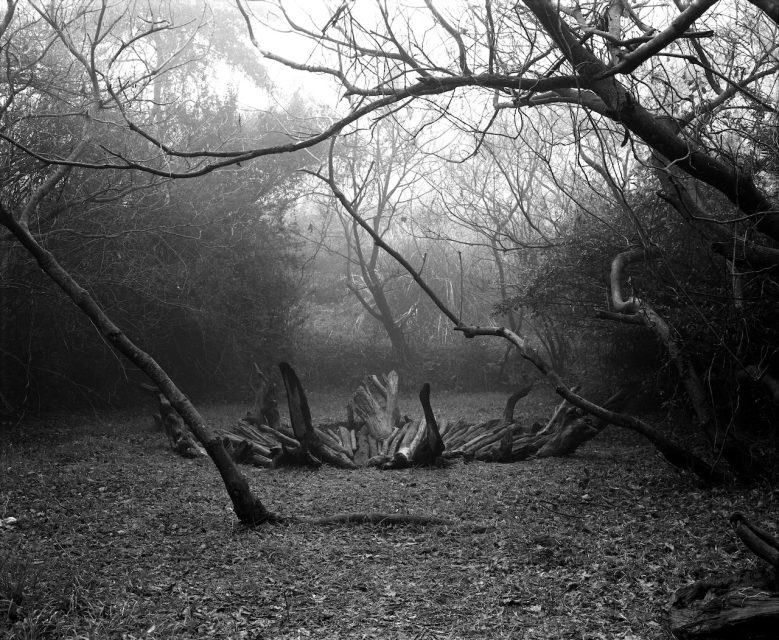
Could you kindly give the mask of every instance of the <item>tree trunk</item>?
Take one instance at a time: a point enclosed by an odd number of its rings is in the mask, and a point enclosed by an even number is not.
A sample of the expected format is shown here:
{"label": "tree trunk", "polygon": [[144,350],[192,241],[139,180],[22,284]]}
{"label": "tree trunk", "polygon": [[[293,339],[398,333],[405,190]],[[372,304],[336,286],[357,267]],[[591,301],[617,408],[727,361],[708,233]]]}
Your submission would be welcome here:
{"label": "tree trunk", "polygon": [[0,221],[36,259],[40,268],[59,286],[88,317],[100,333],[113,348],[124,355],[149,377],[160,390],[162,394],[178,413],[214,462],[221,476],[238,518],[243,524],[254,525],[275,520],[277,516],[267,510],[259,499],[253,495],[248,483],[226,451],[220,438],[211,431],[195,407],[173,382],[167,374],[151,356],[136,346],[107,315],[86,290],[82,288],[48,251],[38,244],[27,228],[22,225],[0,204]]}

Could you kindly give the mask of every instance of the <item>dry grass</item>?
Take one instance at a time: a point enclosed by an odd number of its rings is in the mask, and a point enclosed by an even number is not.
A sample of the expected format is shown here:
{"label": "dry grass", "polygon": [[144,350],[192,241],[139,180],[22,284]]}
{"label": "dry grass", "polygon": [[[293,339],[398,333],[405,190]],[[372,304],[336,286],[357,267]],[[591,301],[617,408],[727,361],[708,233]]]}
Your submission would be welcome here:
{"label": "dry grass", "polygon": [[[15,528],[0,530],[0,608],[12,585],[23,592],[13,616],[0,609],[0,637],[41,638],[592,638],[665,638],[664,613],[673,590],[710,571],[734,571],[753,562],[728,529],[726,517],[737,508],[763,524],[777,523],[777,498],[771,490],[705,490],[668,467],[646,444],[611,428],[571,458],[538,460],[510,465],[460,464],[448,469],[418,469],[392,472],[245,468],[255,490],[274,511],[319,516],[345,511],[384,511],[444,516],[462,523],[454,526],[406,527],[288,525],[247,529],[237,524],[216,471],[207,460],[187,461],[173,456],[148,417],[107,416],[103,419],[63,419],[0,435],[0,515],[19,518]],[[434,407],[450,416],[489,417],[502,411],[503,396],[478,394],[434,398]],[[315,417],[323,421],[344,416],[340,399],[310,395]],[[550,399],[542,394],[523,403],[527,419],[539,419],[549,412]],[[216,423],[242,414],[245,407],[210,407],[204,412]],[[403,407],[410,414],[419,412],[409,399]]]}

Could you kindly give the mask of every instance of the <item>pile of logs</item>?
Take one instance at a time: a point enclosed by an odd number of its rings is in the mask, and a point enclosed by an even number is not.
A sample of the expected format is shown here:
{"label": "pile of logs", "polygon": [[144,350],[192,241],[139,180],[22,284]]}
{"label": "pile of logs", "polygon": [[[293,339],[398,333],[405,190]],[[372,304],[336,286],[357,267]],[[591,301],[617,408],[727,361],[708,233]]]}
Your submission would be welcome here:
{"label": "pile of logs", "polygon": [[[371,466],[387,469],[421,465],[443,465],[447,459],[459,457],[490,462],[516,462],[533,456],[542,457],[567,454],[602,430],[607,424],[584,415],[563,401],[546,425],[524,426],[513,418],[516,403],[531,391],[532,383],[518,390],[508,399],[502,417],[481,423],[455,422],[438,425],[429,401],[430,387],[426,384],[419,395],[424,415],[416,421],[402,415],[398,405],[398,376],[394,371],[385,376],[368,376],[355,392],[347,408],[347,421],[314,427],[305,393],[293,369],[285,362],[280,367],[287,395],[291,426],[281,424],[274,386],[256,365],[254,371],[254,406],[244,419],[218,430],[226,449],[237,462],[272,468],[287,464],[319,465],[323,462],[343,468]],[[169,424],[177,434],[188,434],[184,425],[161,395],[159,419],[170,434]],[[181,455],[197,455],[199,451],[188,442],[174,447]],[[607,401],[606,406],[618,405],[624,396],[618,395]],[[183,442],[183,436],[179,435],[176,442]]]}

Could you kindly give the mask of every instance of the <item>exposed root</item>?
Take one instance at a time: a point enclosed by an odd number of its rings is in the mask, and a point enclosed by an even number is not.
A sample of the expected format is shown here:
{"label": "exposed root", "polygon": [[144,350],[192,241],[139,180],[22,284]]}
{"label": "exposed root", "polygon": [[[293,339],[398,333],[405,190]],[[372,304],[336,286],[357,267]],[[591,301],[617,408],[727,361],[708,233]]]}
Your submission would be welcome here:
{"label": "exposed root", "polygon": [[276,514],[267,520],[268,522],[283,523],[301,523],[317,525],[346,524],[372,524],[388,526],[409,525],[444,525],[453,526],[458,524],[454,521],[442,518],[404,514],[373,512],[348,512],[323,517],[283,516]]}

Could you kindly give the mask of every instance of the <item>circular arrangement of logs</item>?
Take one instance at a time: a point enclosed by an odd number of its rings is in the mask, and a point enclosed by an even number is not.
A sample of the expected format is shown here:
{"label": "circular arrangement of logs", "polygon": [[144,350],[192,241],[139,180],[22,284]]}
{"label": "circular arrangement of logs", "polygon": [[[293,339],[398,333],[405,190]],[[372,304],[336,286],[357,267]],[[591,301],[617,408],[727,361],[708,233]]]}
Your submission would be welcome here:
{"label": "circular arrangement of logs", "polygon": [[[314,426],[304,390],[292,367],[282,362],[280,368],[289,406],[290,426],[281,424],[275,387],[255,364],[253,375],[254,405],[245,418],[217,430],[227,450],[236,462],[272,468],[290,464],[316,466],[325,463],[343,468],[372,466],[387,469],[424,465],[444,465],[448,459],[459,457],[490,462],[516,462],[533,456],[542,457],[568,454],[601,431],[607,425],[580,413],[565,402],[559,405],[546,425],[523,425],[513,417],[516,403],[531,391],[532,384],[524,386],[509,397],[502,417],[473,424],[462,420],[438,424],[430,403],[430,386],[425,384],[420,394],[423,416],[415,420],[401,414],[398,402],[398,375],[393,371],[386,375],[366,377],[348,403],[346,421]],[[187,457],[202,455],[202,450],[193,439],[172,407],[160,396],[159,413],[155,418],[163,427],[175,451]],[[623,399],[618,393],[605,403],[615,405]]]}
{"label": "circular arrangement of logs", "polygon": [[[425,465],[445,465],[450,458],[460,457],[491,462],[515,462],[529,458],[567,455],[603,430],[608,424],[587,416],[564,401],[556,408],[546,425],[522,426],[514,417],[514,405],[531,391],[532,385],[519,389],[508,400],[502,417],[481,423],[445,422],[439,427],[430,404],[430,387],[426,384],[419,394],[424,416],[416,421],[401,415],[397,400],[398,378],[394,371],[385,376],[368,376],[354,394],[347,408],[347,421],[313,427],[306,395],[293,369],[284,362],[280,366],[289,405],[290,427],[281,424],[274,386],[255,364],[254,406],[244,419],[218,430],[226,449],[236,462],[271,468],[287,464],[318,466],[325,463],[343,468],[376,467],[388,469]],[[779,637],[779,596],[777,578],[779,567],[779,542],[772,534],[748,521],[742,514],[734,514],[730,519],[735,532],[747,548],[770,565],[770,571],[756,581],[753,575],[699,581],[676,592],[667,622],[674,637],[685,640],[722,639],[771,639]],[[205,454],[166,399],[159,394],[159,412],[154,418],[166,434],[173,449],[182,456],[193,457]],[[603,404],[609,408],[625,404],[627,392],[618,392]]]}

